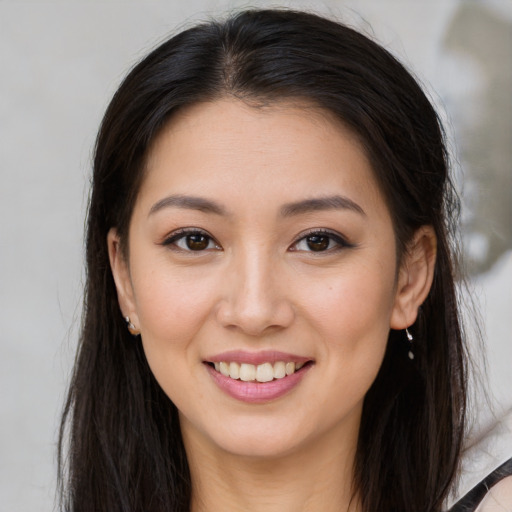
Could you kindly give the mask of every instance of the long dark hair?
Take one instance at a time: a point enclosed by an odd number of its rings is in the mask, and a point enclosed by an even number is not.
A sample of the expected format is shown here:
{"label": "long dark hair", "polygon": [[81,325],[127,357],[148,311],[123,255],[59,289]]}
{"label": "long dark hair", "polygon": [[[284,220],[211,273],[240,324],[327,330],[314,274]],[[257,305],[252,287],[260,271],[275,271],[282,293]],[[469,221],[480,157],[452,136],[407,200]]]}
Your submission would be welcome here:
{"label": "long dark hair", "polygon": [[199,102],[230,96],[257,105],[288,99],[305,101],[329,112],[350,128],[363,144],[392,215],[399,259],[416,229],[427,224],[434,228],[437,238],[437,257],[433,286],[411,331],[415,338],[416,356],[413,362],[407,358],[407,340],[402,332],[391,331],[381,370],[365,399],[354,471],[354,487],[366,511],[439,511],[456,473],[464,428],[466,397],[466,367],[454,279],[453,247],[449,239],[457,213],[457,202],[448,173],[447,157],[442,128],[433,107],[409,72],[386,50],[351,28],[312,14],[287,10],[249,10],[234,15],[222,22],[212,21],[181,32],[156,48],[129,73],[107,108],[97,140],[87,228],[87,270],[83,320],[79,350],[61,424],[59,459],[62,509],[72,511],[188,511],[192,486],[175,407],[157,384],[149,368],[139,341],[129,334],[120,313],[105,241],[110,228],[115,227],[125,243],[131,214],[143,175],[148,149],[157,134],[177,109]]}

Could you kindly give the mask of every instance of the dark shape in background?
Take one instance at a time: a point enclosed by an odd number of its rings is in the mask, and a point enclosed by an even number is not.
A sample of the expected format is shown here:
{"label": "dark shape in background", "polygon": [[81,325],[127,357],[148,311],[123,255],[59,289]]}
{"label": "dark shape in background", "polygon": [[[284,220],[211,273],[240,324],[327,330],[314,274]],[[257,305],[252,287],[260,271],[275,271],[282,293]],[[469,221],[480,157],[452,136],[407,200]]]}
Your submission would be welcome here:
{"label": "dark shape in background", "polygon": [[[478,104],[469,104],[468,99],[447,98],[447,107],[452,116],[465,181],[471,185],[463,194],[464,208],[471,212],[464,222],[464,236],[468,241],[479,241],[480,250],[472,251],[469,242],[468,269],[471,275],[488,271],[504,252],[512,249],[512,23],[478,2],[471,1],[461,3],[449,27],[443,42],[444,49],[455,57],[470,59],[483,75],[485,86],[470,99]],[[474,119],[468,119],[464,112],[475,107],[479,115]]]}

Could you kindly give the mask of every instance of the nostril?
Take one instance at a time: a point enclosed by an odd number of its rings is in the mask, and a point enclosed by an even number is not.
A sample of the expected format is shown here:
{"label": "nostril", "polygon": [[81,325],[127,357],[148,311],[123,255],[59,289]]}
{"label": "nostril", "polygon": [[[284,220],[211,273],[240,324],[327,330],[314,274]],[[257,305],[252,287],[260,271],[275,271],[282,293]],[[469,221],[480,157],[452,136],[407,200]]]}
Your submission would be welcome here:
{"label": "nostril", "polygon": [[268,287],[264,287],[267,291],[262,292],[262,283],[251,285],[245,283],[242,291],[220,301],[216,309],[216,315],[217,319],[223,327],[232,331],[239,331],[250,336],[256,337],[288,327],[294,320],[294,311],[290,303],[284,298],[276,298],[268,291]]}

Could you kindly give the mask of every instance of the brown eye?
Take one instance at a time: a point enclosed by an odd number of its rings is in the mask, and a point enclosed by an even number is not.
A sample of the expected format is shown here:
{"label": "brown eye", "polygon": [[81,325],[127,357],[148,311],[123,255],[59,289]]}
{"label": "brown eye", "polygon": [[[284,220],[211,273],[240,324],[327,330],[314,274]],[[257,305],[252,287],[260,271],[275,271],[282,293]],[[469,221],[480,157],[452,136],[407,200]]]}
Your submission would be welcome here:
{"label": "brown eye", "polygon": [[163,245],[168,247],[171,249],[177,249],[188,252],[198,252],[214,250],[221,250],[221,248],[210,235],[204,232],[193,229],[182,229],[163,242]]}
{"label": "brown eye", "polygon": [[310,250],[315,252],[324,251],[329,248],[330,240],[329,236],[321,235],[311,235],[306,237],[306,241],[307,245]]}
{"label": "brown eye", "polygon": [[204,235],[200,234],[191,234],[186,236],[186,244],[187,248],[193,251],[200,251],[204,250],[209,246],[210,238]]}
{"label": "brown eye", "polygon": [[298,251],[306,253],[324,253],[329,254],[334,253],[346,248],[351,248],[355,246],[350,243],[339,233],[322,229],[319,229],[305,234],[302,238],[298,239],[290,248],[291,251]]}

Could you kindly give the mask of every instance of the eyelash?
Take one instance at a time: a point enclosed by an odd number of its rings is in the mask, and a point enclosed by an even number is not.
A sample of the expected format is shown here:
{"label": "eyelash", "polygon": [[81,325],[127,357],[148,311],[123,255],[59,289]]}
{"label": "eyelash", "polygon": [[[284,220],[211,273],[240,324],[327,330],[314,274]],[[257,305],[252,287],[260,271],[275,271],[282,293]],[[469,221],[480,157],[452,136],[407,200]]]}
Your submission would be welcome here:
{"label": "eyelash", "polygon": [[[168,247],[172,246],[173,250],[185,252],[198,253],[213,249],[221,250],[220,246],[214,238],[205,231],[197,228],[183,228],[172,233],[169,237],[165,239],[162,245]],[[193,250],[195,249],[181,247],[176,243],[183,239],[186,243],[187,238],[195,235],[206,238],[208,242],[206,247],[202,249]],[[215,247],[208,247],[212,242]]]}
{"label": "eyelash", "polygon": [[[339,233],[324,229],[313,229],[305,233],[301,233],[294,243],[291,245],[290,250],[295,251],[299,251],[322,254],[336,252],[345,248],[355,247],[351,244],[342,236]],[[316,237],[323,238],[325,237],[329,239],[327,249],[317,251],[310,249],[312,250],[296,249],[297,245],[301,242],[309,243],[306,241],[310,237]],[[334,247],[329,247],[332,241],[336,244]]]}
{"label": "eyelash", "polygon": [[[342,249],[354,247],[345,238],[338,233],[324,229],[313,229],[305,233],[300,234],[290,247],[290,251],[317,253],[322,254],[336,252]],[[196,252],[199,253],[214,249],[217,250],[222,250],[221,246],[213,237],[203,230],[195,228],[181,228],[163,241],[162,246],[172,246],[173,250],[192,253]],[[324,238],[328,239],[326,248],[319,247],[317,251],[309,247],[310,250],[296,248],[302,242],[308,244],[307,239],[312,237]],[[196,235],[205,238],[207,243],[206,247],[202,248],[192,249],[187,243],[186,238]],[[180,247],[177,242],[184,240],[188,247]],[[330,247],[332,241],[335,245],[334,247]],[[208,247],[213,243],[215,247]]]}

